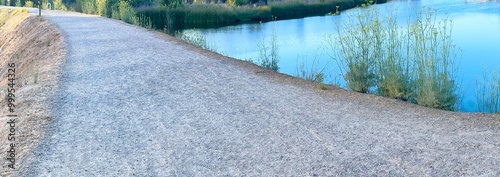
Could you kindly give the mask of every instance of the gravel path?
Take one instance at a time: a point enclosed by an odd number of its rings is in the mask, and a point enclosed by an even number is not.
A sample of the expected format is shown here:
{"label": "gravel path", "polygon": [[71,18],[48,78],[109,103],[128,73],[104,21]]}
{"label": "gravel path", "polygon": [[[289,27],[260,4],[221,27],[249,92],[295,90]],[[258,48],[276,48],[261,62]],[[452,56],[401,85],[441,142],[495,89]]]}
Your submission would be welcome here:
{"label": "gravel path", "polygon": [[429,176],[500,176],[500,117],[480,114],[461,114],[429,109],[384,98],[347,92],[342,90],[319,91],[303,81],[267,71],[246,63],[230,59],[186,45],[171,38],[117,21],[98,17],[66,12],[50,12],[48,19],[55,23],[65,35],[68,53],[67,60],[62,69],[61,85],[52,107],[55,117],[50,130],[19,172],[18,176],[274,176]]}

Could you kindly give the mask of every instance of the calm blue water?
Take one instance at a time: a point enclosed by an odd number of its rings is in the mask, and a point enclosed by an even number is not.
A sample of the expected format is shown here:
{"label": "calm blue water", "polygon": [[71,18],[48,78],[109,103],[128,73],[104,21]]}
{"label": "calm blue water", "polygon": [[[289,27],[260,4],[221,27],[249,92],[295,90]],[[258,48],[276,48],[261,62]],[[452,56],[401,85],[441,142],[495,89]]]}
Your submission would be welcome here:
{"label": "calm blue water", "polygon": [[[257,44],[264,36],[271,36],[274,30],[276,32],[280,47],[279,52],[279,60],[280,72],[295,75],[298,64],[305,63],[309,69],[314,62],[317,69],[325,68],[329,81],[344,84],[340,75],[332,72],[335,62],[326,54],[330,52],[326,47],[325,36],[335,34],[335,21],[342,20],[347,14],[361,9],[355,9],[344,12],[338,16],[323,16],[271,22],[259,24],[245,24],[214,29],[198,29],[194,30],[205,36],[208,42],[213,44],[218,52],[231,57],[245,60],[249,59],[258,60],[259,56]],[[413,19],[417,9],[424,7],[430,7],[437,10],[437,18],[450,17],[453,21],[453,41],[462,51],[461,69],[460,78],[462,82],[461,87],[464,93],[464,97],[462,103],[463,111],[470,112],[476,111],[475,84],[476,77],[481,76],[484,67],[492,69],[500,66],[500,2],[480,2],[476,0],[439,0],[410,0],[406,1],[395,1],[384,4],[378,6],[382,15],[397,12],[400,25],[406,25],[408,18]]]}

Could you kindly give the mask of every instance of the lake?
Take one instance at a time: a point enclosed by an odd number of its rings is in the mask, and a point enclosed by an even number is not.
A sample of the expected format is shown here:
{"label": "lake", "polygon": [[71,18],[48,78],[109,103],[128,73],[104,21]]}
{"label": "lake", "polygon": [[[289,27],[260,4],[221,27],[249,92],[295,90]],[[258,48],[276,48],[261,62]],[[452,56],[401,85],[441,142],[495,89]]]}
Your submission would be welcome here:
{"label": "lake", "polygon": [[[259,58],[259,52],[258,43],[265,37],[270,37],[274,31],[279,42],[279,72],[291,75],[296,75],[298,66],[304,63],[307,68],[315,67],[319,69],[325,69],[327,82],[334,82],[342,85],[346,84],[341,75],[332,72],[332,68],[337,67],[329,55],[329,51],[325,40],[327,35],[336,35],[335,22],[341,20],[348,14],[362,9],[352,9],[344,12],[337,16],[319,16],[300,19],[286,20],[252,24],[244,24],[211,29],[191,29],[183,31],[198,32],[204,36],[209,44],[213,45],[216,51],[224,55],[244,60],[252,59],[256,62]],[[382,15],[397,13],[399,25],[406,25],[408,19],[414,18],[417,9],[424,7],[430,7],[436,10],[436,18],[443,18],[447,17],[453,20],[453,41],[461,50],[461,64],[459,81],[462,81],[461,87],[463,94],[461,105],[464,112],[477,112],[475,95],[476,77],[482,77],[484,66],[491,70],[500,66],[500,2],[493,1],[465,0],[409,0],[407,1],[394,1],[383,4],[377,5]]]}

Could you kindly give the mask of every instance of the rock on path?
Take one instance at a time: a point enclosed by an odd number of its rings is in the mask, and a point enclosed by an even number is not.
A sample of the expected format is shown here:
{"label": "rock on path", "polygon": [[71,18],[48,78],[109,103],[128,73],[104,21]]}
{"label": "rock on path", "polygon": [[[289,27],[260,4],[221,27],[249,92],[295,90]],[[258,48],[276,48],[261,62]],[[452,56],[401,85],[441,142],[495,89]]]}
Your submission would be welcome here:
{"label": "rock on path", "polygon": [[22,176],[242,176],[332,176],[336,175],[343,176],[452,176],[471,175],[500,176],[500,135],[498,117],[475,114],[461,114],[429,109],[388,99],[336,90],[323,92],[276,78],[280,74],[262,74],[259,69],[190,47],[170,38],[114,20],[75,13],[53,11],[48,13],[47,18],[58,26],[65,35],[68,53],[66,62],[62,68],[61,86],[51,110],[55,115],[52,127],[17,175]]}

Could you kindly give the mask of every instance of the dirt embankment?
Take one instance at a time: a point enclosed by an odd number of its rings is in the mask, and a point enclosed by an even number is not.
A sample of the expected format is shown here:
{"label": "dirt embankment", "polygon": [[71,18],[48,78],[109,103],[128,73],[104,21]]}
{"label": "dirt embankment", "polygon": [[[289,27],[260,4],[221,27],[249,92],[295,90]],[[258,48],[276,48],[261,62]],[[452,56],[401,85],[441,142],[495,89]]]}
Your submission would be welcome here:
{"label": "dirt embankment", "polygon": [[[19,13],[11,13],[4,25],[0,27],[0,74],[1,78],[0,87],[1,100],[0,98],[1,112],[0,121],[2,125],[0,128],[0,148],[2,163],[2,170],[0,176],[9,176],[18,168],[23,165],[18,163],[37,142],[43,134],[43,130],[47,127],[52,115],[48,110],[48,101],[57,88],[57,83],[59,76],[58,69],[64,59],[65,53],[62,35],[55,26],[43,18],[28,14]],[[8,166],[14,164],[14,169]],[[9,117],[9,115],[14,115],[18,117]],[[9,109],[9,103],[13,104]],[[15,157],[12,159],[6,159],[10,157]],[[1,12],[7,9],[0,9]],[[11,147],[14,142],[15,147]]]}

